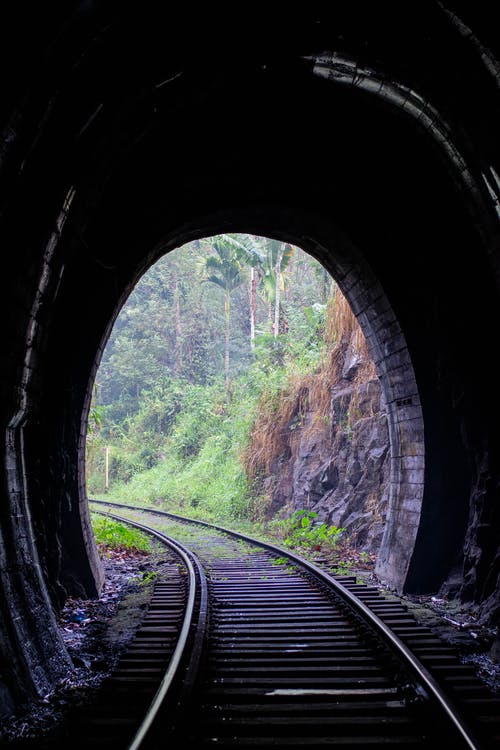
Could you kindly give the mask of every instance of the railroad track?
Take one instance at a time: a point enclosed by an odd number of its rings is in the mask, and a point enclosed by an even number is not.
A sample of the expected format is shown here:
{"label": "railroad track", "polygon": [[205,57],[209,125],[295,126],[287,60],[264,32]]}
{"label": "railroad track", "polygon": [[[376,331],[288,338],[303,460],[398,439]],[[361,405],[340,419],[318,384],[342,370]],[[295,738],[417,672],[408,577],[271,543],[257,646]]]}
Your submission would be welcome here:
{"label": "railroad track", "polygon": [[[232,532],[171,514],[109,503],[97,503],[102,506],[127,508],[125,520],[151,530],[137,519],[156,516],[155,528],[170,527],[185,543],[183,553],[196,568],[188,589],[193,605],[193,625],[184,625],[188,657],[179,650],[177,670],[170,665],[170,684],[159,688],[139,727],[123,747],[135,750],[152,747],[186,748],[235,747],[275,748],[376,747],[439,748],[500,748],[500,703],[475,676],[472,668],[461,664],[453,651],[428,629],[419,625],[401,604],[386,600],[376,589],[358,584],[353,576],[339,581],[286,551]],[[123,671],[111,678],[120,681],[123,698],[145,688],[143,651],[133,643],[138,657],[123,681]],[[104,708],[100,726],[110,740],[114,728],[121,720]],[[152,644],[148,657],[154,659]]]}
{"label": "railroad track", "polygon": [[58,750],[63,747],[73,750],[100,750],[119,750],[151,747],[154,734],[151,730],[153,723],[162,724],[162,735],[168,725],[171,732],[170,717],[181,715],[185,696],[191,694],[198,669],[201,647],[205,639],[208,610],[208,592],[205,574],[198,560],[184,545],[153,528],[123,519],[154,537],[173,554],[173,559],[168,566],[163,565],[161,577],[155,584],[153,594],[143,620],[132,641],[121,656],[111,675],[104,681],[91,704],[75,708],[57,735],[39,739],[40,750]]}

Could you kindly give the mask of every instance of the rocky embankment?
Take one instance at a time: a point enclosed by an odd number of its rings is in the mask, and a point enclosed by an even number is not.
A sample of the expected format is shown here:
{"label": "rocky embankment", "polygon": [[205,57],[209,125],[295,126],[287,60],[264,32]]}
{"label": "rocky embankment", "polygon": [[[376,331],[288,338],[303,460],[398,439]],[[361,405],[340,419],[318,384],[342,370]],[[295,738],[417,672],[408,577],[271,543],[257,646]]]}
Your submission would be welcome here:
{"label": "rocky embankment", "polygon": [[317,512],[322,520],[340,527],[345,527],[353,545],[369,552],[377,552],[382,537],[389,491],[390,457],[388,428],[382,392],[372,364],[363,348],[355,345],[359,339],[355,332],[338,346],[334,358],[330,360],[331,371],[327,387],[327,406],[318,412],[317,405],[319,387],[323,390],[321,401],[325,403],[325,372],[309,380],[297,393],[297,403],[290,421],[282,430],[282,451],[271,459],[263,488],[271,498],[270,515],[282,515],[303,507]]}

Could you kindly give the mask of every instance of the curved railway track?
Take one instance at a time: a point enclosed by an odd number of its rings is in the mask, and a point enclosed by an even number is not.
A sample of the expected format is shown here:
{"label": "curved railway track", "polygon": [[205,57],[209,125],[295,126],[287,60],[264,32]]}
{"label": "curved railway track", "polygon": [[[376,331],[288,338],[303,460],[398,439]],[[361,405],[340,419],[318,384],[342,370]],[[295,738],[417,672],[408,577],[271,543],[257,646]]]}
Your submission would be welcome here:
{"label": "curved railway track", "polygon": [[[127,508],[127,517],[114,516],[151,532],[151,528],[136,518],[156,516],[155,529],[174,524],[175,536],[181,536],[188,546],[180,545],[186,570],[193,565],[187,597],[192,603],[191,625],[178,626],[178,632],[184,632],[184,647],[178,642],[176,662],[171,656],[168,680],[159,677],[159,668],[155,662],[155,693],[140,725],[122,746],[134,750],[156,747],[182,748],[235,747],[277,748],[369,747],[440,748],[500,748],[499,702],[475,677],[472,668],[461,664],[455,654],[428,629],[418,625],[401,604],[388,601],[375,589],[357,584],[352,576],[339,581],[287,551],[231,531],[164,512],[95,501],[100,506]],[[137,659],[127,672],[114,673],[112,680],[121,680],[122,709],[145,689],[147,662],[141,661],[146,652],[135,644]],[[104,707],[99,725],[109,740],[117,734],[112,729],[123,720]],[[156,638],[161,641],[161,624],[157,624]],[[155,660],[152,644],[149,658]]]}
{"label": "curved railway track", "polygon": [[[121,749],[138,750],[152,745],[155,736],[152,728],[161,723],[163,731],[173,732],[170,716],[181,716],[186,697],[191,695],[198,670],[201,648],[206,636],[208,609],[208,591],[205,573],[197,557],[181,543],[148,526],[122,519],[154,537],[173,554],[173,560],[156,583],[148,609],[134,638],[120,658],[110,677],[105,680],[91,705],[75,710],[62,737],[49,738],[40,746],[49,750],[55,747]],[[95,511],[106,516],[119,517],[112,514]]]}

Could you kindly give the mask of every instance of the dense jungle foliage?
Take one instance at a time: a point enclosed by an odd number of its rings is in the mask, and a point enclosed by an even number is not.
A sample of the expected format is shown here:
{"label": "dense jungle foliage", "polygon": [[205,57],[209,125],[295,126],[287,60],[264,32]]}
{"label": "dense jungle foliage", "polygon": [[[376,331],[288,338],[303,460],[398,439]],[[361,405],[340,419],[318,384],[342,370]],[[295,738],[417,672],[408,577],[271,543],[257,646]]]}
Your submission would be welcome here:
{"label": "dense jungle foliage", "polygon": [[[144,274],[118,316],[98,372],[88,426],[87,449],[87,482],[89,495],[133,502],[154,503],[189,514],[221,521],[262,518],[266,510],[266,496],[248,468],[249,435],[263,409],[272,420],[282,407],[293,384],[321,368],[333,341],[328,319],[337,292],[330,276],[317,261],[296,247],[265,238],[234,234],[194,241],[164,256]],[[109,488],[105,487],[106,463]]]}

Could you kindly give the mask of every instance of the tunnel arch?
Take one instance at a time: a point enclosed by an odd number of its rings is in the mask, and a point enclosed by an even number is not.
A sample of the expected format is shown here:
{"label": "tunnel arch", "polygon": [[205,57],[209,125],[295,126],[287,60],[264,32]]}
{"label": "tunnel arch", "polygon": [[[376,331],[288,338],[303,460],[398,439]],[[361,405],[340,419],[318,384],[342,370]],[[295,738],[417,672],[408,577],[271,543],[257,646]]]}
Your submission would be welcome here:
{"label": "tunnel arch", "polygon": [[[332,267],[369,337],[380,368],[399,352],[390,350],[402,332],[414,371],[399,396],[393,382],[394,412],[409,422],[411,411],[422,409],[427,459],[424,469],[420,448],[394,456],[394,475],[416,472],[415,497],[400,494],[414,509],[424,494],[414,553],[406,569],[395,571],[390,553],[381,557],[380,572],[391,585],[413,591],[434,590],[456,565],[462,597],[495,603],[495,556],[499,543],[495,499],[498,488],[498,402],[488,344],[494,337],[499,302],[500,246],[494,200],[498,197],[498,89],[478,50],[448,22],[439,3],[423,9],[405,31],[405,44],[391,32],[398,19],[379,10],[360,19],[346,10],[320,24],[302,16],[290,17],[287,36],[272,21],[266,29],[250,26],[241,44],[215,51],[185,23],[166,51],[153,15],[132,16],[94,4],[76,5],[55,23],[27,55],[18,79],[9,82],[3,144],[1,236],[6,247],[3,288],[4,319],[13,320],[6,337],[2,413],[8,430],[1,526],[8,555],[1,558],[3,592],[0,650],[12,664],[7,693],[42,692],[68,664],[49,643],[57,643],[55,623],[47,597],[60,604],[68,593],[96,594],[102,577],[89,537],[80,457],[84,436],[80,419],[88,402],[88,383],[106,332],[126,292],[162,246],[209,229],[226,230],[238,218],[238,231],[292,232],[294,242]],[[393,81],[440,113],[460,158],[458,162],[404,109],[355,85],[336,85],[313,71],[325,59],[355,61],[359,71],[371,71],[383,91]],[[482,373],[463,357],[463,341],[473,341],[489,364]],[[395,526],[385,548],[406,544]],[[18,425],[11,422],[22,397],[27,406]],[[387,340],[375,329],[385,317]],[[393,434],[405,435],[394,415]],[[265,167],[278,178],[263,182]],[[240,113],[233,121],[218,114]],[[430,544],[441,531],[441,545]],[[460,164],[470,176],[464,184]],[[472,305],[462,305],[467,291]],[[132,47],[143,55],[127,56]]]}
{"label": "tunnel arch", "polygon": [[[424,485],[425,457],[424,426],[417,384],[405,339],[391,306],[378,280],[359,252],[339,229],[313,215],[292,214],[286,209],[276,208],[270,211],[264,206],[259,209],[222,211],[202,218],[200,229],[196,225],[176,228],[169,237],[163,238],[148,256],[149,268],[163,256],[193,240],[214,236],[222,232],[245,232],[262,236],[262,226],[266,227],[265,235],[299,246],[321,262],[337,283],[356,315],[366,338],[369,352],[375,364],[386,404],[391,456],[389,509],[386,520],[386,529],[378,557],[377,573],[393,587],[403,590],[414,550],[420,518]],[[79,472],[80,494],[85,499],[85,443],[86,427],[95,380],[101,357],[113,325],[130,291],[147,269],[141,268],[129,285],[108,326],[92,369],[83,410],[79,454]],[[446,548],[441,539],[443,529],[435,528],[435,546],[441,550]]]}

